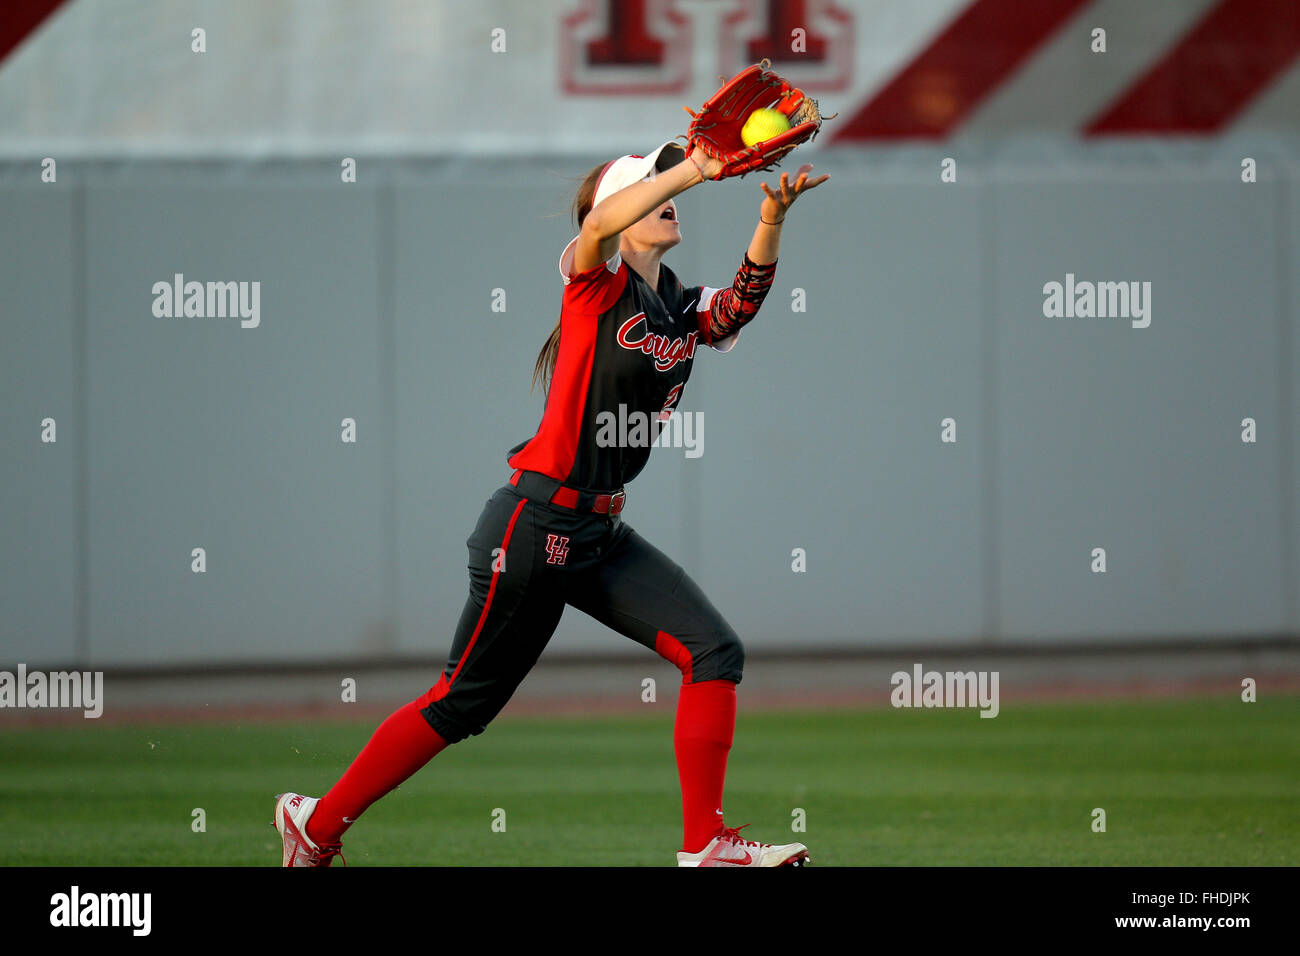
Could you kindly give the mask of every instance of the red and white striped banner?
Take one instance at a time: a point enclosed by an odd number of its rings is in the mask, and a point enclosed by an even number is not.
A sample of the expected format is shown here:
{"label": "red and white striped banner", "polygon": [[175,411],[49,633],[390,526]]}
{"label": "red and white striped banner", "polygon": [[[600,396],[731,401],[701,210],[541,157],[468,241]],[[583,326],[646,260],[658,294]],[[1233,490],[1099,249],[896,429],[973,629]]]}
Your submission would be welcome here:
{"label": "red and white striped banner", "polygon": [[[380,0],[363,5],[337,0],[233,0],[180,4],[152,0],[8,0],[0,28],[0,147],[7,154],[62,148],[75,151],[332,153],[400,150],[480,154],[617,151],[666,139],[685,126],[681,106],[700,103],[728,76],[763,57],[838,114],[814,148],[1044,131],[1073,137],[1218,134],[1240,128],[1293,131],[1300,127],[1300,81],[1294,68],[1300,45],[1300,2],[1289,0],[567,0],[543,3]],[[204,32],[204,50],[195,50],[195,30]]]}

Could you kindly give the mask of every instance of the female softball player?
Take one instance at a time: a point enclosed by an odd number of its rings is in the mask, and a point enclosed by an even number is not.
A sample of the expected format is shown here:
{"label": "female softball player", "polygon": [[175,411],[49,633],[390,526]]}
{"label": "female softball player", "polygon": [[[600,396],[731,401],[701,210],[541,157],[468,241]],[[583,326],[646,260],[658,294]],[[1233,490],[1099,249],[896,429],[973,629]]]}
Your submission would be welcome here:
{"label": "female softball player", "polygon": [[547,383],[545,411],[535,436],[510,451],[513,476],[488,501],[468,542],[470,591],[445,669],[434,687],[387,718],[334,787],[320,800],[289,792],[278,796],[275,812],[285,866],[327,866],[340,851],[342,834],[369,807],[451,744],[483,732],[537,661],[568,603],[670,660],[683,674],[673,733],[685,821],[679,866],[800,866],[809,856],[803,844],[771,845],[743,839],[723,822],[722,795],[745,653],[737,635],[686,572],[621,520],[625,485],[645,466],[654,436],[604,441],[596,418],[621,406],[661,423],[677,408],[699,344],[726,352],[757,312],[773,280],[782,224],[797,197],[830,177],[808,178],[811,164],[781,176],[776,190],[764,183],[759,221],[731,288],[685,287],[661,259],[683,239],[673,197],[721,172],[720,161],[669,142],[646,157],[627,155],[589,171],[573,204],[579,230],[560,258],[563,290],[561,315],[536,361],[533,380]]}

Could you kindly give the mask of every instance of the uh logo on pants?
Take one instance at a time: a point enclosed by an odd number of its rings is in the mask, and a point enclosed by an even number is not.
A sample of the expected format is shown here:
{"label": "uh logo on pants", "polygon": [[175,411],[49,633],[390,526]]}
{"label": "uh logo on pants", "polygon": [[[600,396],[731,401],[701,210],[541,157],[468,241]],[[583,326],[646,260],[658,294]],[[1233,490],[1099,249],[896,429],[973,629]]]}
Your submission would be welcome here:
{"label": "uh logo on pants", "polygon": [[569,537],[548,533],[546,545],[547,559],[547,564],[564,565],[569,549]]}

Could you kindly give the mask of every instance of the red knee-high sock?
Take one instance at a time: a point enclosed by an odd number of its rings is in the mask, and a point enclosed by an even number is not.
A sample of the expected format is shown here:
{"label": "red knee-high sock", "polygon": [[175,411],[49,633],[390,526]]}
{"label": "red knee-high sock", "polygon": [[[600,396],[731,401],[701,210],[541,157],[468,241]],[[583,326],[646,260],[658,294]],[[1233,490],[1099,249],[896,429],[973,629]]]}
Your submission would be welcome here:
{"label": "red knee-high sock", "polygon": [[382,723],[342,777],[320,801],[308,822],[307,831],[310,839],[319,845],[338,842],[344,831],[372,804],[412,775],[446,747],[447,743],[428,723],[420,713],[419,701],[412,701],[395,712]]}
{"label": "red knee-high sock", "polygon": [[737,703],[735,682],[726,680],[712,680],[681,685],[674,731],[674,742],[682,793],[684,830],[683,852],[699,852],[720,832],[722,825],[721,809],[727,758],[733,740]]}

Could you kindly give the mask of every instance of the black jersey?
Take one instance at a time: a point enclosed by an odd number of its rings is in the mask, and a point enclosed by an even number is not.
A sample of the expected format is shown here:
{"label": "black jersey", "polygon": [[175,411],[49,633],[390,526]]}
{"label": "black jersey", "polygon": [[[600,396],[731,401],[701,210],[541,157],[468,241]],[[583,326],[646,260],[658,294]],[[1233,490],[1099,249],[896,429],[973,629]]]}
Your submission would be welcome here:
{"label": "black jersey", "polygon": [[679,404],[698,348],[706,345],[725,352],[735,344],[738,331],[714,343],[710,331],[709,308],[719,290],[705,286],[683,287],[674,272],[661,262],[658,289],[653,288],[615,253],[609,260],[577,275],[570,274],[576,239],[567,246],[559,264],[564,281],[559,350],[543,416],[535,436],[510,450],[508,461],[511,467],[540,472],[573,487],[598,491],[616,491],[645,468],[655,435]]}

